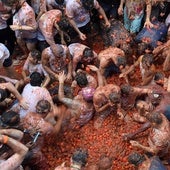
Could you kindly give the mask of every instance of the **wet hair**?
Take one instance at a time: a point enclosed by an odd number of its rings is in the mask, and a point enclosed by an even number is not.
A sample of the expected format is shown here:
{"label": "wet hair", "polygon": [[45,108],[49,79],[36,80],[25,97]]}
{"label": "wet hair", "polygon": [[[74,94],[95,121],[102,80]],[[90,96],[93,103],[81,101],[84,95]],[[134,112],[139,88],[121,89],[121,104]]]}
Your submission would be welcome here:
{"label": "wet hair", "polygon": [[124,68],[125,67],[127,63],[126,57],[118,56],[117,59],[117,65],[119,68],[122,64]]}
{"label": "wet hair", "polygon": [[56,3],[60,5],[62,5],[64,2],[64,0],[55,0]]}
{"label": "wet hair", "polygon": [[14,111],[10,110],[8,111],[3,113],[0,118],[0,122],[1,126],[5,128],[10,127],[18,127],[20,122],[20,117],[18,113]]}
{"label": "wet hair", "polygon": [[148,50],[146,49],[151,50],[152,50],[151,46],[149,44],[142,42],[143,43],[139,43],[137,47],[137,55],[139,56],[145,54],[145,50]]}
{"label": "wet hair", "polygon": [[86,10],[91,11],[94,7],[94,0],[81,0],[83,6]]}
{"label": "wet hair", "polygon": [[58,57],[62,57],[63,55],[63,47],[61,45],[57,44],[52,44],[50,47],[50,48],[57,58]]}
{"label": "wet hair", "polygon": [[88,82],[86,74],[82,72],[78,72],[75,77],[75,79],[77,83],[80,87],[86,87],[88,84]]}
{"label": "wet hair", "polygon": [[51,109],[51,105],[49,101],[43,99],[43,100],[38,101],[37,105],[36,106],[36,112],[40,114],[45,113],[49,113]]}
{"label": "wet hair", "polygon": [[113,92],[109,94],[109,98],[111,101],[112,102],[116,103],[120,103],[120,94],[116,92]]}
{"label": "wet hair", "polygon": [[156,72],[154,78],[155,81],[158,81],[164,78],[165,76],[163,72]]}
{"label": "wet hair", "polygon": [[128,156],[128,159],[129,163],[134,164],[136,166],[137,166],[142,163],[145,159],[145,157],[138,153],[135,152],[131,154]]}
{"label": "wet hair", "polygon": [[162,117],[161,114],[157,112],[154,112],[150,114],[147,114],[147,119],[152,123],[156,123],[157,125],[161,124],[163,120],[162,121]]}
{"label": "wet hair", "polygon": [[39,51],[35,49],[34,49],[30,52],[32,57],[33,58],[39,60],[41,60],[41,55],[40,51]]}
{"label": "wet hair", "polygon": [[40,73],[38,72],[33,72],[30,76],[30,84],[33,86],[41,86],[42,81],[42,77]]}
{"label": "wet hair", "polygon": [[7,81],[3,78],[0,77],[0,83],[6,83]]}
{"label": "wet hair", "polygon": [[132,87],[128,84],[125,84],[121,85],[120,89],[122,94],[129,95],[132,89]]}
{"label": "wet hair", "polygon": [[108,157],[104,155],[103,154],[100,158],[100,160],[98,164],[99,168],[99,170],[107,170],[111,168],[112,166],[112,162],[111,158]]}
{"label": "wet hair", "polygon": [[144,56],[142,58],[142,63],[146,63],[144,64],[148,63],[150,65],[154,64],[153,63],[153,55],[151,54],[144,54]]}
{"label": "wet hair", "polygon": [[5,89],[1,89],[0,87],[0,102],[4,101],[7,97],[8,95],[6,90]]}
{"label": "wet hair", "polygon": [[87,162],[88,154],[87,150],[84,150],[80,148],[78,149],[73,153],[72,158],[73,163],[76,163],[82,165],[80,166],[85,166]]}
{"label": "wet hair", "polygon": [[5,6],[10,6],[11,7],[15,4],[19,2],[19,0],[1,0],[3,4],[7,5]]}
{"label": "wet hair", "polygon": [[83,51],[83,57],[86,58],[90,57],[94,57],[94,55],[93,51],[89,48],[86,47]]}

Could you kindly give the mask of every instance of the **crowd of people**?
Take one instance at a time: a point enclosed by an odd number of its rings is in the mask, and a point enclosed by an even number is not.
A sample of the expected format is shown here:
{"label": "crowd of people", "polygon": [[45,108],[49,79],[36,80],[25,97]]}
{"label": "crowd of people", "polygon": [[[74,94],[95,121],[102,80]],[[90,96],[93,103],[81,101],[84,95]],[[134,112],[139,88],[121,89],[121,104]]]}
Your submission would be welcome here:
{"label": "crowd of people", "polygon": [[[94,118],[94,129],[102,128],[103,123],[109,115],[116,116],[123,121],[134,121],[141,124],[141,128],[132,133],[122,135],[122,140],[129,141],[134,150],[127,160],[140,170],[161,170],[166,169],[164,162],[169,163],[166,157],[170,149],[170,77],[169,73],[170,69],[170,2],[166,0],[72,0],[0,0],[0,63],[4,74],[0,76],[0,169],[7,170],[21,169],[40,170],[48,170],[48,165],[42,151],[45,137],[57,137],[57,133],[62,133],[67,130],[72,130],[81,128]],[[69,167],[64,165],[56,166],[55,170],[73,170],[86,169],[88,153],[84,148],[79,148],[73,153]],[[133,139],[138,134],[148,129],[151,128],[148,137],[148,145],[146,146]],[[90,169],[107,170],[111,169],[111,164],[108,157],[104,157],[100,163]],[[93,47],[95,35],[101,37],[103,48],[97,53]],[[141,78],[135,86],[130,83],[134,76],[138,66]],[[109,78],[116,76],[122,81],[121,87],[115,82],[108,82]],[[24,64],[20,66],[22,70],[20,76],[16,71],[14,65],[19,63],[24,60]],[[13,54],[17,47],[21,52],[16,59]],[[145,155],[135,152],[136,147],[143,150]],[[133,109],[132,116],[127,115]],[[75,89],[79,89],[78,93]]]}

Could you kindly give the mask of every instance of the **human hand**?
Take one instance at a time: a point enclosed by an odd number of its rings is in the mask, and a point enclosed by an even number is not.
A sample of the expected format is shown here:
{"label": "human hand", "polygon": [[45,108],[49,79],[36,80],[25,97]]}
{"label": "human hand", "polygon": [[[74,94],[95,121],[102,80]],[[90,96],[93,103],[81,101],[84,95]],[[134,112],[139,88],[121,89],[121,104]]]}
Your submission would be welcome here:
{"label": "human hand", "polygon": [[71,74],[67,74],[66,79],[68,81],[72,81],[72,77]]}
{"label": "human hand", "polygon": [[123,140],[128,141],[132,139],[133,138],[133,134],[129,134],[126,133],[122,134],[122,136]]}
{"label": "human hand", "polygon": [[99,67],[98,69],[95,65],[87,65],[87,67],[91,68],[89,69],[95,72],[99,71]]}
{"label": "human hand", "polygon": [[139,146],[139,142],[132,140],[130,140],[131,145],[134,146]]}
{"label": "human hand", "polygon": [[118,13],[119,15],[123,15],[123,7],[119,7],[118,9]]}
{"label": "human hand", "polygon": [[64,71],[60,73],[59,73],[58,77],[58,81],[61,83],[64,83],[65,79],[66,81],[66,76],[64,72]]}
{"label": "human hand", "polygon": [[10,28],[14,31],[21,29],[21,26],[17,25],[10,25]]}
{"label": "human hand", "polygon": [[119,78],[123,78],[127,75],[125,73],[121,73],[119,76]]}
{"label": "human hand", "polygon": [[111,24],[108,20],[107,22],[106,20],[105,25],[107,28],[110,28]]}
{"label": "human hand", "polygon": [[150,21],[146,21],[144,24],[144,27],[149,28],[153,28],[154,26]]}
{"label": "human hand", "polygon": [[81,40],[86,40],[87,36],[86,38],[86,35],[80,32],[79,36]]}
{"label": "human hand", "polygon": [[24,109],[27,110],[29,107],[29,103],[26,102],[24,98],[22,98],[19,102],[20,106]]}

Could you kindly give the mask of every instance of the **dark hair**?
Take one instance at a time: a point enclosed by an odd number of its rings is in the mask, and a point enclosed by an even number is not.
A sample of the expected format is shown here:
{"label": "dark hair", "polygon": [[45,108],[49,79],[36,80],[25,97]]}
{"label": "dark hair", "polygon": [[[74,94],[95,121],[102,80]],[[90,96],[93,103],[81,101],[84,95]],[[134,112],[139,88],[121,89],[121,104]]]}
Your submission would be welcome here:
{"label": "dark hair", "polygon": [[124,66],[122,67],[125,67],[127,63],[126,57],[120,56],[118,56],[117,59],[117,65],[118,67],[122,65]]}
{"label": "dark hair", "polygon": [[109,94],[109,98],[111,101],[112,102],[116,103],[120,103],[120,94],[116,92],[113,92]]}
{"label": "dark hair", "polygon": [[84,87],[88,85],[88,82],[86,74],[82,72],[78,72],[75,77],[75,79],[77,83],[80,87]]}
{"label": "dark hair", "polygon": [[135,152],[131,154],[128,156],[128,159],[129,163],[134,164],[136,166],[137,166],[142,163],[145,159],[145,157],[138,153]]}
{"label": "dark hair", "polygon": [[38,101],[37,105],[36,106],[36,112],[40,114],[45,113],[49,113],[51,109],[51,105],[49,101],[47,100],[43,100],[45,99]]}
{"label": "dark hair", "polygon": [[72,158],[73,163],[77,163],[83,166],[85,166],[85,165],[87,161],[88,154],[87,150],[84,150],[80,148],[78,149],[73,153]]}
{"label": "dark hair", "polygon": [[90,48],[86,47],[83,51],[83,57],[87,58],[90,57],[94,57],[94,53],[93,52]]}
{"label": "dark hair", "polygon": [[156,72],[154,78],[155,82],[156,81],[160,80],[164,78],[164,73],[162,72]]}
{"label": "dark hair", "polygon": [[20,1],[18,0],[1,0],[3,4],[7,5],[5,6],[10,6],[11,7],[18,2]]}
{"label": "dark hair", "polygon": [[7,97],[8,95],[6,90],[5,89],[1,89],[0,87],[0,102],[4,101]]}
{"label": "dark hair", "polygon": [[41,60],[41,55],[40,51],[39,51],[35,49],[34,49],[30,52],[32,57],[33,58],[39,60]]}
{"label": "dark hair", "polygon": [[161,114],[157,112],[154,112],[150,114],[147,114],[147,119],[152,123],[156,123],[157,125],[161,124],[163,120],[162,121],[162,117]]}
{"label": "dark hair", "polygon": [[122,94],[129,95],[132,89],[131,85],[127,84],[122,84],[124,85],[121,85],[120,89]]}
{"label": "dark hair", "polygon": [[4,78],[0,77],[0,83],[6,83],[7,82]]}
{"label": "dark hair", "polygon": [[10,110],[6,112],[5,112],[2,114],[0,120],[2,128],[3,127],[15,127],[19,125],[20,121],[20,117],[18,113],[14,111]]}
{"label": "dark hair", "polygon": [[151,46],[149,44],[142,42],[143,43],[139,43],[137,47],[137,55],[139,56],[143,54],[145,54],[145,50],[148,50],[146,49],[151,50],[152,50]]}
{"label": "dark hair", "polygon": [[144,64],[148,63],[149,65],[153,64],[153,55],[151,54],[144,54],[142,58],[142,63],[146,63]]}
{"label": "dark hair", "polygon": [[81,0],[83,6],[86,10],[91,11],[94,7],[94,0]]}
{"label": "dark hair", "polygon": [[30,76],[30,84],[33,86],[41,86],[42,81],[42,77],[40,73],[38,72],[33,72]]}

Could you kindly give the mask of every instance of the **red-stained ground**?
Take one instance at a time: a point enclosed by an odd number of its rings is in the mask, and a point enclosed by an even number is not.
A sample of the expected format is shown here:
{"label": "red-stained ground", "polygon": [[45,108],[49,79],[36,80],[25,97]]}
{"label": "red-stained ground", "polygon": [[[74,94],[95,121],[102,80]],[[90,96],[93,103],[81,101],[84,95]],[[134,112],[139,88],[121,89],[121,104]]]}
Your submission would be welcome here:
{"label": "red-stained ground", "polygon": [[[112,170],[134,170],[134,167],[128,163],[127,158],[130,153],[134,151],[138,151],[138,152],[142,153],[142,151],[132,147],[128,142],[122,140],[122,134],[135,131],[141,125],[129,120],[124,121],[119,119],[117,115],[110,115],[104,122],[102,127],[97,130],[94,127],[94,121],[96,117],[83,127],[79,129],[69,130],[63,133],[61,133],[55,138],[46,139],[44,149],[43,147],[43,152],[47,158],[49,166],[50,166],[49,170],[54,170],[54,168],[64,162],[68,165],[70,164],[70,158],[72,154],[76,148],[83,148],[88,150],[89,155],[86,170],[89,170],[88,166],[90,165],[97,164],[101,156],[105,155],[109,156],[112,160]],[[94,42],[93,48],[97,53],[104,48],[103,47],[102,41],[100,37],[95,37]],[[139,85],[141,80],[140,77],[139,69],[136,69],[135,77],[131,81],[131,85]],[[147,145],[147,136],[148,130],[137,138],[136,140],[145,145]],[[118,85],[122,84],[123,80],[119,79],[118,76],[114,76],[108,79],[108,83],[114,83]],[[17,72],[21,73],[21,65],[16,67]],[[127,114],[131,117],[132,111]]]}

